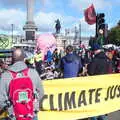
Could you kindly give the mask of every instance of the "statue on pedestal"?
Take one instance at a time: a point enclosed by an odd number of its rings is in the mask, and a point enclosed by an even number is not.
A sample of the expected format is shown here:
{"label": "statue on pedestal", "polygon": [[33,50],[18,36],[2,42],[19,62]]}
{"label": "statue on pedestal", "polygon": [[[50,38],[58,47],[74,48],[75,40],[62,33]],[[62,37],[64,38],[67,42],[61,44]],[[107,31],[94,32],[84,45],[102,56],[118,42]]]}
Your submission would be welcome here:
{"label": "statue on pedestal", "polygon": [[61,24],[60,25],[60,20],[58,19],[54,22],[56,22],[55,28],[56,30],[56,34],[60,34]]}

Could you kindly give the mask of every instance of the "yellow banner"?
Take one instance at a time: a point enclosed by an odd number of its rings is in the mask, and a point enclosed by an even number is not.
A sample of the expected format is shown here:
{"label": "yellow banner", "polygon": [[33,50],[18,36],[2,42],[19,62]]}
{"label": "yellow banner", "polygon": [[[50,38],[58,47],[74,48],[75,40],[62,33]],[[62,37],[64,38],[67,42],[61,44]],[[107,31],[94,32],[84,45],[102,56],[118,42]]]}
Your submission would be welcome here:
{"label": "yellow banner", "polygon": [[43,82],[45,93],[41,103],[41,110],[38,115],[39,119],[40,120],[72,120],[84,118],[106,114],[120,109],[120,74],[115,74],[113,75],[104,75],[98,76],[84,77],[65,79],[53,80],[45,81]]}

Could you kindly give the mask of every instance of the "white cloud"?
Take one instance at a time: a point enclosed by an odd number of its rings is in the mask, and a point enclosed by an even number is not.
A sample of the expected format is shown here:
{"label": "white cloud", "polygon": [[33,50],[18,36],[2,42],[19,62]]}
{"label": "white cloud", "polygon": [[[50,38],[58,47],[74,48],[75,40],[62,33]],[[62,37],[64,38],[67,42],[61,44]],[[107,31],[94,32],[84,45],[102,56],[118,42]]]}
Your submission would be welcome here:
{"label": "white cloud", "polygon": [[41,32],[42,31],[46,32],[49,31],[53,31],[54,29],[55,20],[58,18],[62,19],[61,18],[61,16],[54,13],[48,13],[40,12],[38,13],[37,13],[35,17],[35,21]]}
{"label": "white cloud", "polygon": [[80,19],[81,23],[81,27],[82,31],[85,31],[83,32],[81,33],[86,36],[95,35],[95,24],[93,25],[89,25],[85,22],[84,18],[82,18]]}
{"label": "white cloud", "polygon": [[20,30],[22,25],[25,20],[25,13],[19,10],[13,9],[8,9],[10,10],[3,9],[5,10],[1,10],[0,13],[0,30],[3,31],[10,31],[12,29],[11,24],[14,24],[14,29],[16,30]]}
{"label": "white cloud", "polygon": [[[72,16],[63,16],[63,15],[51,12],[52,13],[37,12],[39,13],[35,14],[35,22],[39,29],[39,32],[55,32],[55,21],[56,19],[60,19],[62,28],[62,32],[64,32],[65,28],[68,28],[68,26],[71,30],[75,25],[79,25],[79,21],[81,21],[82,27],[82,31],[83,35],[85,33],[86,37],[88,35],[90,35],[86,33],[91,33],[91,34],[94,33],[94,28],[95,27],[87,25],[87,23],[85,23],[84,18],[76,18]],[[16,9],[5,9],[0,11],[0,31],[5,31],[6,33],[6,31],[11,33],[12,28],[11,24],[14,24],[14,33],[19,34],[22,32],[23,34],[23,30],[22,29],[26,21],[26,13],[20,10]],[[93,32],[91,32],[92,30]]]}
{"label": "white cloud", "polygon": [[[78,18],[75,18],[71,16],[63,16],[59,14],[55,13],[51,13],[53,12],[49,13],[39,12],[33,16],[36,18],[34,19],[36,24],[39,28],[41,32],[47,32],[54,31],[55,21],[56,19],[60,19],[62,27],[63,29],[66,24],[70,24],[78,20],[76,19]],[[22,28],[24,25],[26,21],[26,13],[20,10],[14,9],[3,9],[5,10],[0,10],[0,30],[6,31],[10,31],[11,29],[11,24],[14,24],[14,29],[18,30],[22,30]]]}
{"label": "white cloud", "polygon": [[81,11],[82,11],[88,7],[89,5],[94,4],[94,5],[97,10],[102,9],[106,9],[111,8],[112,4],[113,3],[106,1],[108,0],[70,0],[70,6],[71,6]]}
{"label": "white cloud", "polygon": [[71,16],[62,16],[61,14],[53,13],[54,12],[48,13],[40,12],[36,15],[35,19],[36,23],[39,27],[42,32],[42,30],[45,31],[54,31],[55,29],[55,20],[58,19],[60,20],[63,31],[64,30],[68,23],[68,25],[69,25],[77,21],[78,19],[79,18],[75,18]]}
{"label": "white cloud", "polygon": [[80,20],[75,23],[73,23],[71,28],[70,29],[72,35],[74,35],[75,28],[76,26],[78,31],[79,30],[79,26],[81,23],[81,35],[84,36],[94,36],[95,34],[95,24],[93,25],[89,25],[85,22],[84,17],[80,19],[78,19]]}
{"label": "white cloud", "polygon": [[40,12],[36,15],[35,19],[36,23],[39,27],[40,31],[45,32],[55,32],[55,21],[56,19],[60,19],[62,28],[62,32],[65,32],[66,27],[67,28],[71,29],[71,31],[74,31],[75,26],[79,26],[80,21],[81,23],[82,35],[85,36],[83,35],[87,36],[94,35],[95,33],[95,25],[89,25],[85,22],[84,18],[76,18],[72,16],[63,16],[59,14],[53,13],[46,13]]}

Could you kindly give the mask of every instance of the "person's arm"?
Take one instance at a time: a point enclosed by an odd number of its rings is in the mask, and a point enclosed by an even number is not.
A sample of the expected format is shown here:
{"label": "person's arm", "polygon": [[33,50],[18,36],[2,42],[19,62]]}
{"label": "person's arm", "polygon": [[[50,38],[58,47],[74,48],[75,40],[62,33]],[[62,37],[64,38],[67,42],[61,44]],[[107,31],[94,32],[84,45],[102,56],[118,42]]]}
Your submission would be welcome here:
{"label": "person's arm", "polygon": [[78,73],[82,73],[83,69],[83,65],[82,64],[81,58],[77,56],[77,58],[79,61],[79,68]]}
{"label": "person's arm", "polygon": [[59,67],[62,72],[64,68],[63,59],[65,58],[63,58],[59,61],[58,65],[58,69]]}
{"label": "person's arm", "polygon": [[38,96],[38,100],[41,100],[42,96],[43,98],[44,92],[44,91],[42,83],[42,79],[41,81],[40,77],[36,71],[34,72],[34,76],[36,80],[34,81],[36,81],[35,84],[36,89]]}
{"label": "person's arm", "polygon": [[42,80],[41,80],[39,75],[37,71],[34,69],[29,69],[29,73],[28,74],[31,79],[33,83],[34,90],[35,100],[34,107],[35,111],[39,111],[40,107],[40,105],[42,98],[44,95],[44,91],[42,83]]}
{"label": "person's arm", "polygon": [[8,92],[9,86],[9,82],[11,79],[11,75],[7,72],[6,72],[1,75],[0,86],[0,107],[1,109],[7,106],[6,101],[8,101]]}

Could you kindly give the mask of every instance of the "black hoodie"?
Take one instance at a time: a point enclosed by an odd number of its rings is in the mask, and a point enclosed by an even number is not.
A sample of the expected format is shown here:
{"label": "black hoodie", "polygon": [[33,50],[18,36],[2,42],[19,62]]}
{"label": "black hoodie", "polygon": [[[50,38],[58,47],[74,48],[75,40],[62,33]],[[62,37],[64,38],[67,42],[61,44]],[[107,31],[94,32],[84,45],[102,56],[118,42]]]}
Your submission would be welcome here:
{"label": "black hoodie", "polygon": [[107,59],[107,58],[104,52],[101,51],[100,53],[96,54],[92,61],[91,62],[88,66],[88,74],[91,75],[98,75],[107,74],[108,73],[108,69],[109,65]]}

